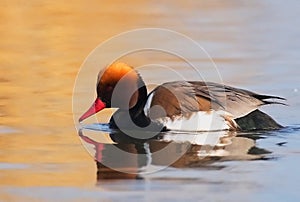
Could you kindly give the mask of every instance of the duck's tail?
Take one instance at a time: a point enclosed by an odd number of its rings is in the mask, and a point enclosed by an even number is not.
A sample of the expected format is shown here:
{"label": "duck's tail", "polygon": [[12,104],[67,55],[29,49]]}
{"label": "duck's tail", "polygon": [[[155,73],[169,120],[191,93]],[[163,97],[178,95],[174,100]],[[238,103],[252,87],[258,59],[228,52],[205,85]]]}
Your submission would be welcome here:
{"label": "duck's tail", "polygon": [[[252,96],[255,97],[255,98],[260,100],[264,103],[262,105],[274,104],[278,104],[288,106],[288,104],[282,102],[282,101],[286,101],[286,99],[278,96],[263,95],[259,94],[256,94]],[[271,99],[273,100],[270,100]]]}

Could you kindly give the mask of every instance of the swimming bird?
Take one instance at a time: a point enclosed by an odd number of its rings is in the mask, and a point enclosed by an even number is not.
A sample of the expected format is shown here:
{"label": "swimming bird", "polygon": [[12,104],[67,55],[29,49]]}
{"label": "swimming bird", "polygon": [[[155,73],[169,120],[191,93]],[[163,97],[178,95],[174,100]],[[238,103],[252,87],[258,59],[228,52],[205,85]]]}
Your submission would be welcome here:
{"label": "swimming bird", "polygon": [[263,129],[276,129],[282,127],[269,116],[257,109],[261,106],[271,104],[284,104],[279,101],[286,100],[282,97],[259,94],[250,91],[229,86],[212,82],[196,81],[173,81],[161,84],[148,94],[146,86],[141,76],[133,67],[121,62],[117,62],[110,65],[99,73],[97,83],[97,98],[89,109],[79,118],[79,122],[100,111],[105,108],[118,108],[111,118],[109,124],[111,128],[141,130],[156,130],[160,131],[169,130],[192,131],[244,130]]}

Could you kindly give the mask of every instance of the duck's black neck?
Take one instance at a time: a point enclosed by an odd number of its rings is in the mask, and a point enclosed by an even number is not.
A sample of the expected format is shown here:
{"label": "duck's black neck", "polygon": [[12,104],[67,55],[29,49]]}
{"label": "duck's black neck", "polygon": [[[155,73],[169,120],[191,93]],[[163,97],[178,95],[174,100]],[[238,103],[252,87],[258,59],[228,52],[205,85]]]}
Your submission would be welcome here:
{"label": "duck's black neck", "polygon": [[[147,89],[144,82],[140,76],[139,75],[138,84],[137,82],[138,88],[138,98],[137,102],[135,106],[129,109],[129,111],[120,109],[116,112],[114,114],[110,121],[110,127],[115,128],[119,128],[128,126],[129,128],[131,124],[133,124],[138,127],[144,127],[148,126],[151,122],[151,121],[144,113],[144,107],[147,101]],[[130,119],[128,116],[129,113]]]}
{"label": "duck's black neck", "polygon": [[137,126],[141,127],[145,127],[149,125],[151,121],[145,114],[144,112],[144,108],[147,101],[147,89],[143,81],[141,79],[139,86],[140,87],[138,91],[139,93],[139,97],[137,103],[134,107],[129,110],[129,112],[131,119]]}

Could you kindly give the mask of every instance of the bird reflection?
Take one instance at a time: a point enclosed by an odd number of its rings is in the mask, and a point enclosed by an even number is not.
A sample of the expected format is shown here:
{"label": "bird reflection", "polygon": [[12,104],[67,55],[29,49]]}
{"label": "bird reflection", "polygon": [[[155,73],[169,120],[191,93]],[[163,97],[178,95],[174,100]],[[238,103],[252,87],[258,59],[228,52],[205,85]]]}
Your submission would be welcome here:
{"label": "bird reflection", "polygon": [[97,165],[97,177],[98,181],[104,179],[142,179],[144,174],[155,172],[167,167],[180,168],[193,168],[216,169],[221,169],[225,166],[214,165],[215,162],[234,160],[248,160],[267,159],[265,155],[272,152],[256,147],[255,142],[256,138],[261,138],[259,133],[248,133],[238,134],[232,131],[198,132],[193,133],[173,132],[161,132],[157,134],[152,134],[152,138],[148,133],[144,138],[138,139],[136,135],[130,135],[136,131],[128,131],[124,132],[117,130],[112,131],[106,130],[100,130],[106,127],[104,123],[83,128],[78,131],[83,144],[94,158]]}

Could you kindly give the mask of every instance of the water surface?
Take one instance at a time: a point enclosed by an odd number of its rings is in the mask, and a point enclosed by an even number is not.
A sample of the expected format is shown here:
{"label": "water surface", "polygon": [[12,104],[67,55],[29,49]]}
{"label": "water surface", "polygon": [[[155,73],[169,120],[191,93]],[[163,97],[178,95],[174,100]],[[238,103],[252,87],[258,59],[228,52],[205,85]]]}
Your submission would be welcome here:
{"label": "water surface", "polygon": [[[300,156],[299,119],[300,103],[299,68],[300,30],[298,25],[299,2],[293,0],[288,2],[263,0],[247,1],[192,1],[165,3],[134,1],[129,2],[117,1],[104,2],[78,0],[70,2],[37,1],[24,2],[13,0],[0,2],[1,38],[0,59],[0,126],[0,201],[106,201],[114,200],[131,201],[135,199],[142,201],[153,201],[157,200],[172,201],[194,200],[213,201],[298,201],[300,197],[298,190],[300,176],[298,171]],[[97,164],[82,145],[73,123],[72,108],[72,91],[77,73],[86,56],[100,43],[115,35],[128,30],[147,27],[159,27],[171,29],[186,35],[201,44],[214,60],[224,83],[263,93],[278,95],[287,98],[289,106],[270,106],[262,108],[287,128],[276,131],[254,134],[250,138],[246,135],[241,134],[230,140],[238,145],[231,144],[230,152],[242,151],[228,157],[214,158],[203,165],[191,153],[185,162],[154,173],[138,176],[120,177],[116,180],[108,180],[97,174]],[[163,55],[146,58],[136,56],[126,60],[133,66],[150,61],[174,66],[176,70],[185,71],[176,60],[172,61]],[[216,75],[210,74],[207,59],[196,56],[193,60],[209,80],[214,80]],[[164,79],[164,73],[148,74],[149,79],[156,83]],[[82,92],[83,102],[91,100],[87,90]],[[248,154],[254,146],[261,154]],[[124,47],[137,41],[128,41]]]}

